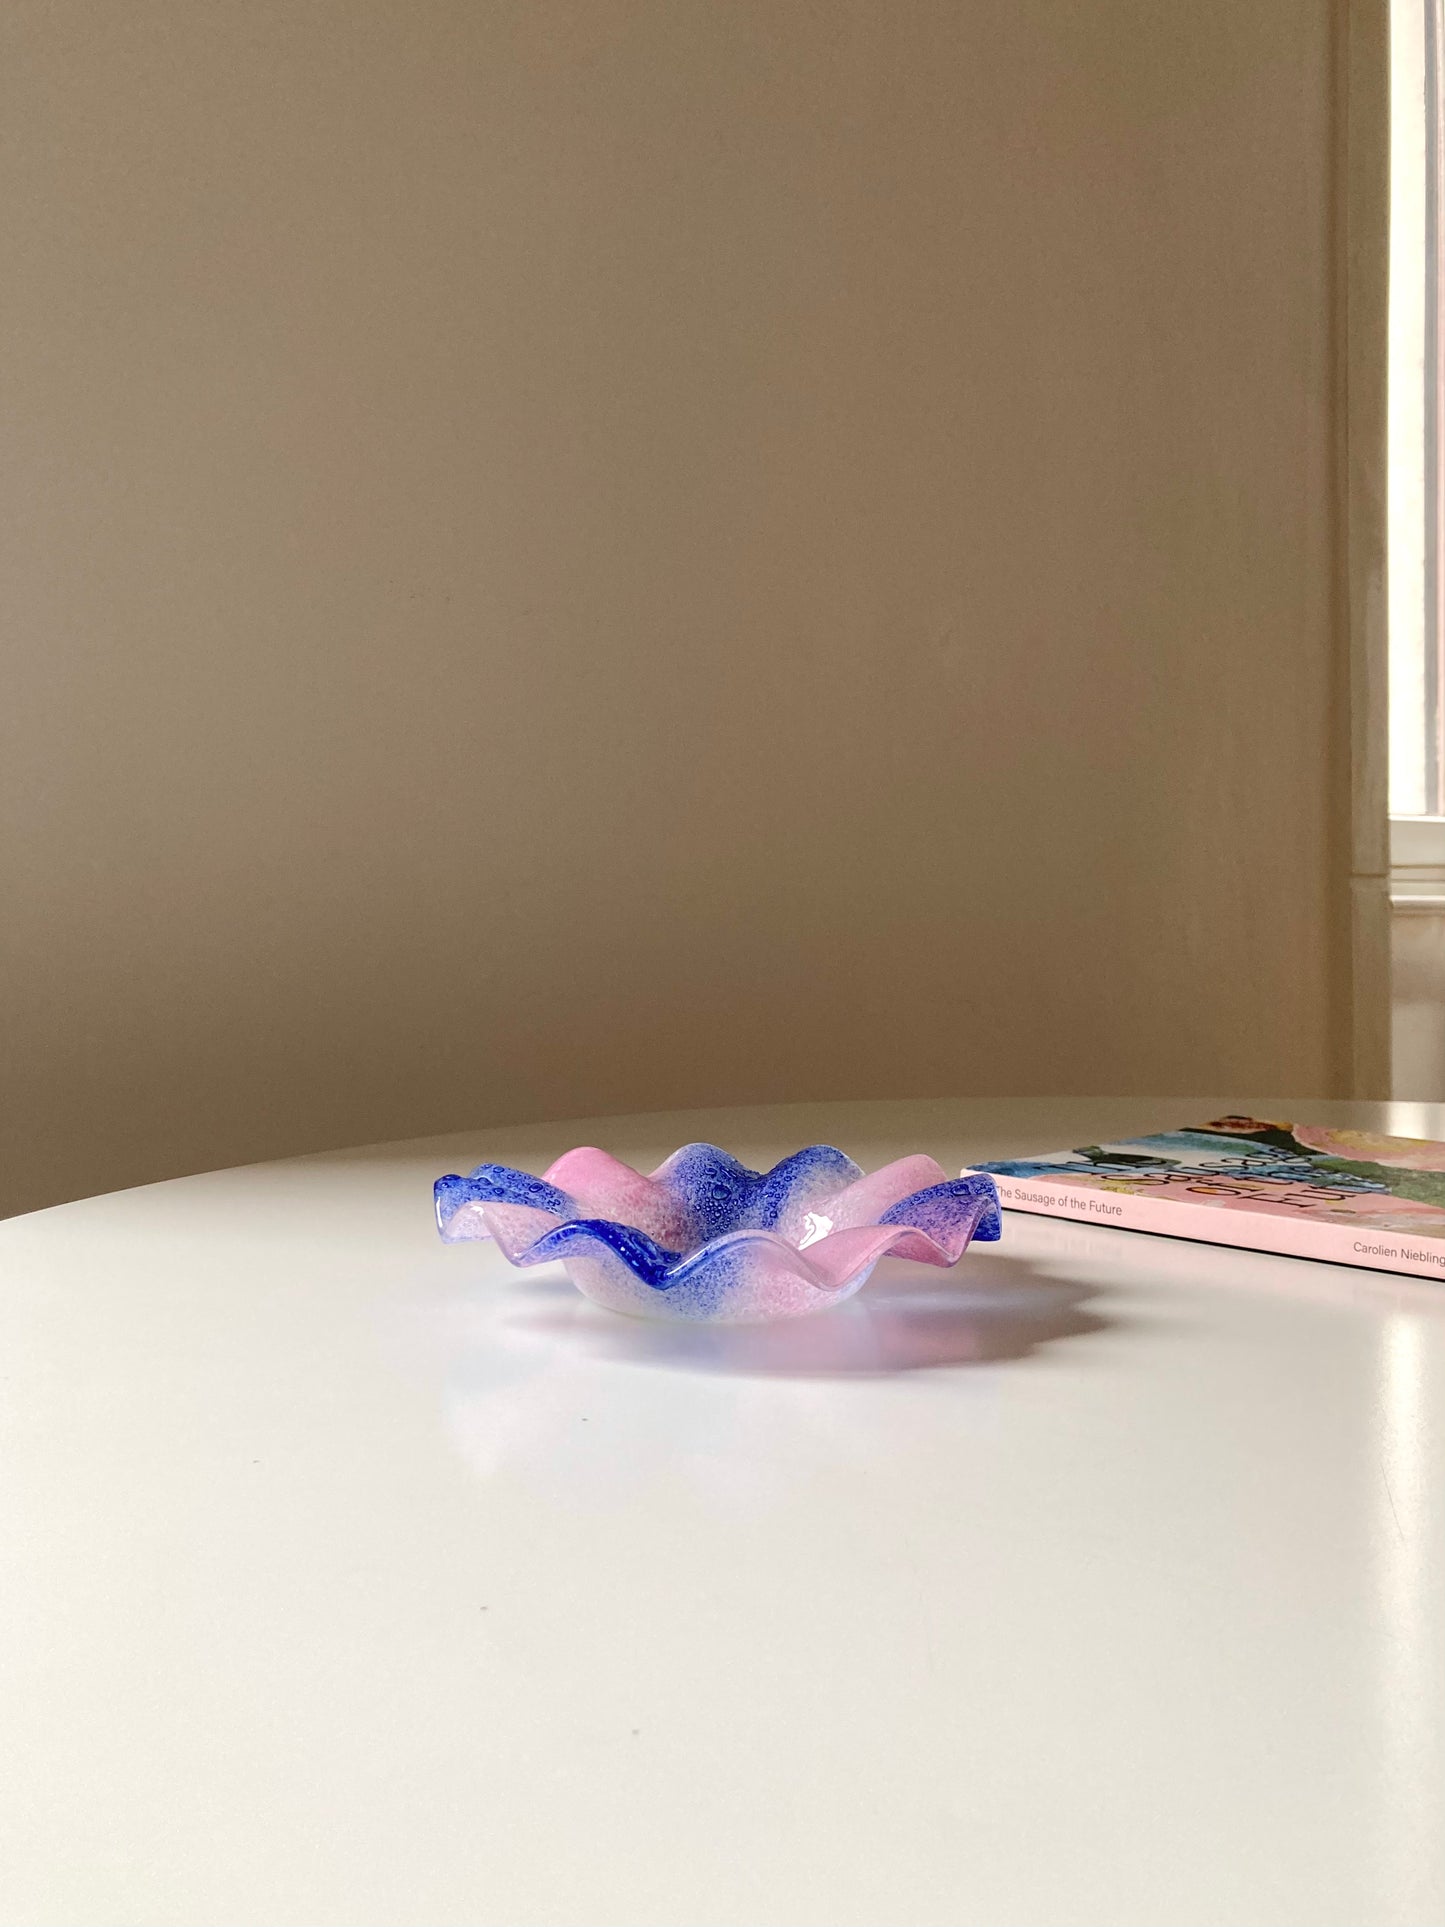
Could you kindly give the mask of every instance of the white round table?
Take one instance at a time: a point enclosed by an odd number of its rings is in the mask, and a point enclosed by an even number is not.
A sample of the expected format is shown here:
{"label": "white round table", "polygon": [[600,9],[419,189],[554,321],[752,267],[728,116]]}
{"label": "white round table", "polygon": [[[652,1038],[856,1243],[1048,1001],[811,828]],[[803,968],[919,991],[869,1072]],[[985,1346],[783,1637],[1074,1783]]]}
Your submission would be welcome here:
{"label": "white round table", "polygon": [[[513,1273],[490,1246],[441,1247],[430,1216],[430,1180],[490,1156],[532,1166],[587,1140],[648,1166],[683,1140],[711,1137],[757,1165],[820,1138],[872,1165],[917,1148],[958,1164],[1180,1124],[1242,1103],[1241,1099],[827,1105],[523,1127],[246,1168],[87,1201],[0,1224],[0,1920],[15,1927],[394,1927],[649,1927],[970,1927],[1445,1922],[1445,1289],[1407,1280],[1009,1214],[1004,1239],[947,1273],[893,1265],[845,1308],[788,1326],[724,1331],[634,1325],[585,1304],[553,1270]],[[1252,1108],[1445,1137],[1445,1109],[1249,1101]]]}

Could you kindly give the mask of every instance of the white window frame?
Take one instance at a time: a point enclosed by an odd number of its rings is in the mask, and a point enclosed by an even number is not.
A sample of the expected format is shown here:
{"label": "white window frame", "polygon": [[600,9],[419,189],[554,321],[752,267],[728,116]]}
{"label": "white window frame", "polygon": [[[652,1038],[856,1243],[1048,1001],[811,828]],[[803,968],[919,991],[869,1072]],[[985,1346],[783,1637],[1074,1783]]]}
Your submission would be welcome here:
{"label": "white window frame", "polygon": [[1437,311],[1428,276],[1436,228],[1436,170],[1430,165],[1429,130],[1438,117],[1432,95],[1438,0],[1390,0],[1390,185],[1387,498],[1388,510],[1389,785],[1391,817],[1414,819],[1441,810],[1432,718],[1435,663],[1438,659],[1435,517],[1435,410],[1430,372],[1438,363]]}
{"label": "white window frame", "polygon": [[1390,709],[1390,896],[1396,914],[1445,914],[1445,762],[1440,735],[1444,540],[1442,536],[1441,455],[1445,355],[1440,277],[1445,157],[1440,150],[1442,103],[1438,96],[1445,15],[1441,0],[1390,0],[1390,240],[1388,444],[1388,582]]}

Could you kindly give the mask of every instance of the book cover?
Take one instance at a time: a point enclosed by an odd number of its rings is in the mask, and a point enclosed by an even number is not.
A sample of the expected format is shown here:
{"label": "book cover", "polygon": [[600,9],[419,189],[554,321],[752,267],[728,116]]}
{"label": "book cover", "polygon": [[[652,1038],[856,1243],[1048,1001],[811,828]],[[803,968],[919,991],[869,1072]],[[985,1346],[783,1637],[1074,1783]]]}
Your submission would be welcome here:
{"label": "book cover", "polygon": [[1445,1279],[1445,1143],[1325,1126],[1232,1116],[1134,1140],[970,1166],[995,1178],[1004,1207],[1268,1252]]}

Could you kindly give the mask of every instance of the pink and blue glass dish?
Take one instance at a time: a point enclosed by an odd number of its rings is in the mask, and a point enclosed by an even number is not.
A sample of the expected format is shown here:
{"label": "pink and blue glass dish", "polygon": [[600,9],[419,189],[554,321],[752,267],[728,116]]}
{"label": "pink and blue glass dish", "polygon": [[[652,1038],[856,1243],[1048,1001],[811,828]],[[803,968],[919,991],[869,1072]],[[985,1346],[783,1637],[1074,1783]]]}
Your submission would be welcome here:
{"label": "pink and blue glass dish", "polygon": [[647,1177],[591,1146],[570,1150],[541,1176],[486,1162],[466,1176],[446,1175],[435,1183],[436,1222],[446,1242],[493,1238],[511,1264],[526,1267],[560,1261],[579,1292],[612,1311],[654,1319],[750,1323],[800,1316],[841,1303],[859,1290],[884,1254],[944,1267],[955,1265],[973,1240],[998,1240],[1002,1223],[993,1179],[977,1173],[950,1180],[934,1159],[919,1155],[898,1160],[869,1175],[839,1150],[821,1145],[801,1149],[765,1173],[754,1172],[714,1145],[683,1146]]}

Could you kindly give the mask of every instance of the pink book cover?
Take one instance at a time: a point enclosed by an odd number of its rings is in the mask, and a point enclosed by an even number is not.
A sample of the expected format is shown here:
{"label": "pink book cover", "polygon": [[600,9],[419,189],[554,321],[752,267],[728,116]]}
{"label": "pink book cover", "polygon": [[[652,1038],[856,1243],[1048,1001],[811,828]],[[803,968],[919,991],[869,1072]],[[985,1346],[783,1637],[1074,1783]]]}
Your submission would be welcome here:
{"label": "pink book cover", "polygon": [[971,1166],[995,1177],[1002,1204],[1007,1208],[1177,1237],[1445,1280],[1445,1144],[1335,1127],[1232,1116],[1129,1141]]}

